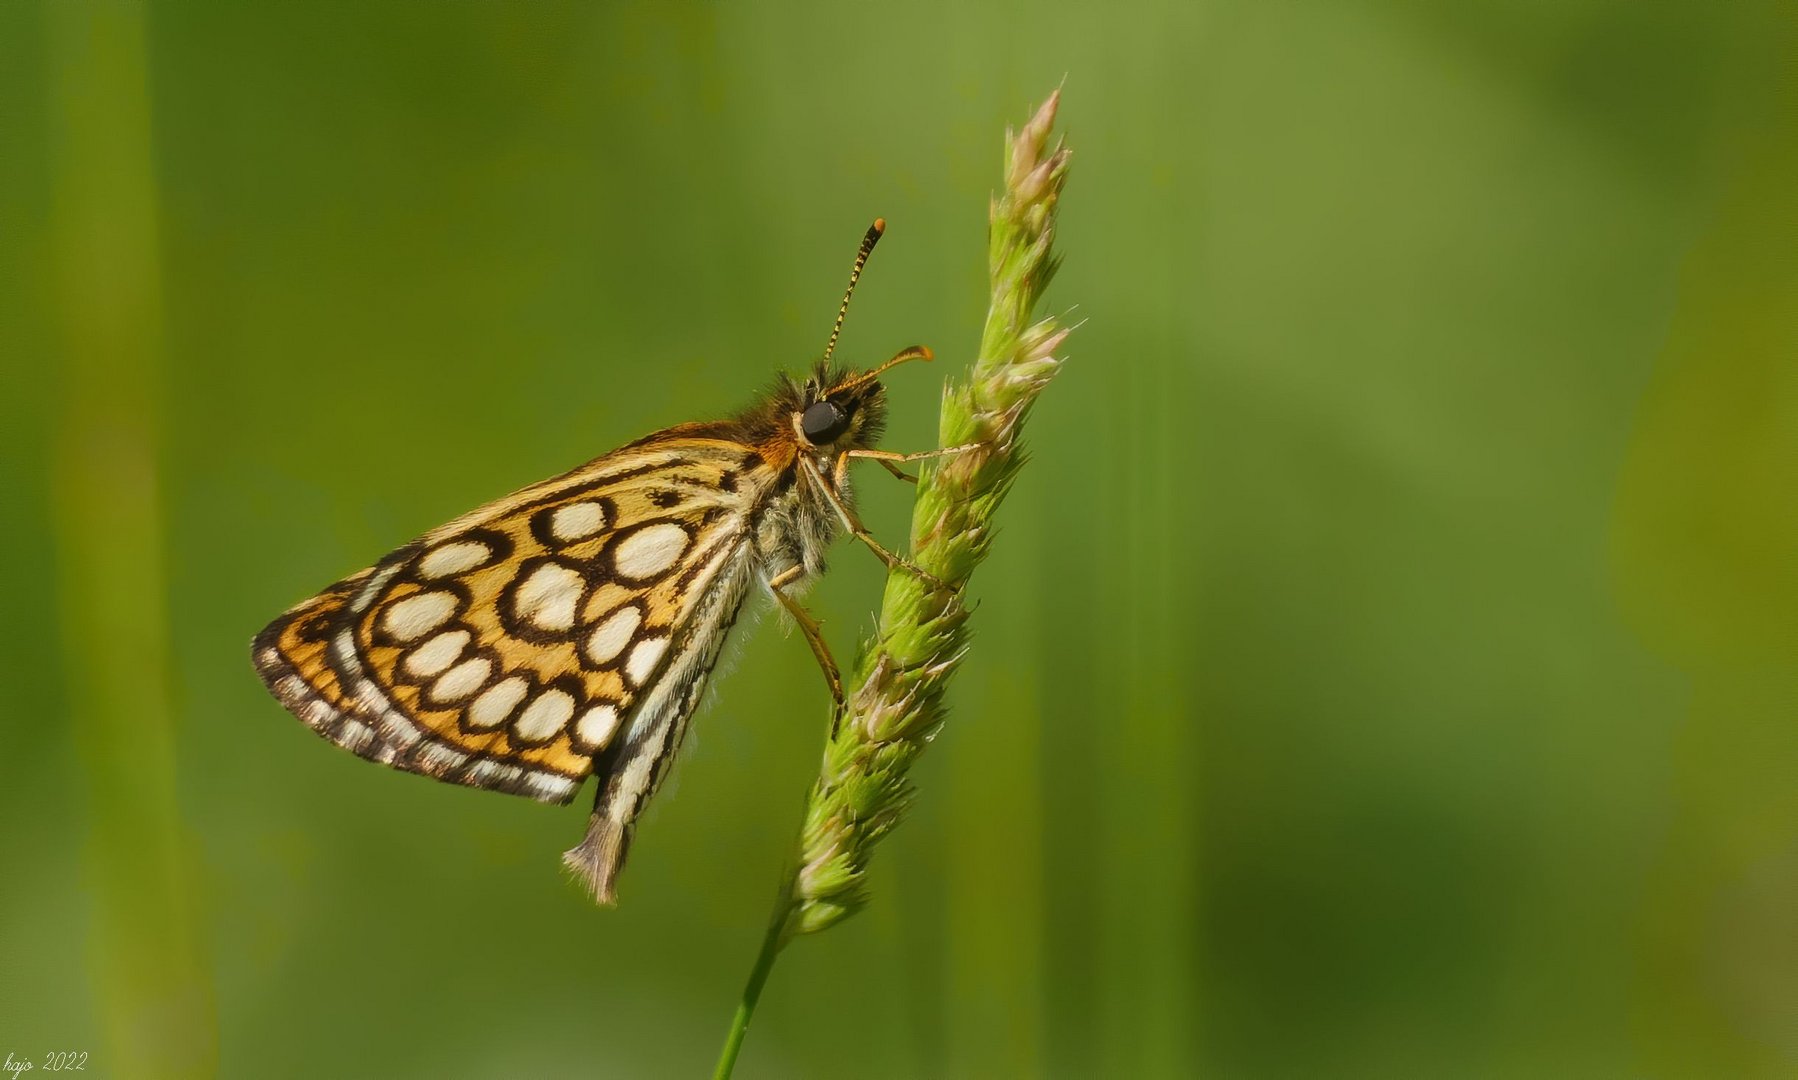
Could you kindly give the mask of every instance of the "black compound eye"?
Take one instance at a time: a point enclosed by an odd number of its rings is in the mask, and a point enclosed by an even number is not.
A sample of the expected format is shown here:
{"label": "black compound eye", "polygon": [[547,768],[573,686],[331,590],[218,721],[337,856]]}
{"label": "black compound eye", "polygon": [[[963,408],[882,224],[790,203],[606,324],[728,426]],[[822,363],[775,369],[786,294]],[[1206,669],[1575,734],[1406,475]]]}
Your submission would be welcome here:
{"label": "black compound eye", "polygon": [[802,414],[800,426],[805,438],[816,446],[833,442],[844,433],[849,424],[849,415],[840,407],[831,401],[823,400],[810,405]]}

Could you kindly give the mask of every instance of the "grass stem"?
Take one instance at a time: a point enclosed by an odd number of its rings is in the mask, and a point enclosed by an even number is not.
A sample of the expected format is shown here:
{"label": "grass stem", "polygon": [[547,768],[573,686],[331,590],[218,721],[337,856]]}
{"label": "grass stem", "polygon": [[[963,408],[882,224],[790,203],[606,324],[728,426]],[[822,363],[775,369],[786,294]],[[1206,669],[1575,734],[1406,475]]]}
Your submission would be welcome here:
{"label": "grass stem", "polygon": [[[787,919],[782,917],[772,920],[745,986],[714,1073],[714,1080],[728,1080],[732,1073],[745,1036],[762,992],[777,957],[789,936]],[[790,900],[783,899],[776,909],[783,915],[790,905]]]}

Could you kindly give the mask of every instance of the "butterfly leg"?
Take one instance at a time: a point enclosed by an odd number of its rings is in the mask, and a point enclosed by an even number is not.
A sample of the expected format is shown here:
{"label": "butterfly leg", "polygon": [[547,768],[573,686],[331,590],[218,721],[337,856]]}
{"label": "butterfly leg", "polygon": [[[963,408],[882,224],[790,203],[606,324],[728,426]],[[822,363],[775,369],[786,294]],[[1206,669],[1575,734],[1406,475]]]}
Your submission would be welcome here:
{"label": "butterfly leg", "polygon": [[877,555],[890,568],[903,568],[945,593],[954,591],[949,585],[915,564],[891,552],[877,541],[819,472],[814,464],[805,458],[799,458],[802,469],[824,494],[849,532]]}
{"label": "butterfly leg", "polygon": [[973,443],[958,446],[911,453],[903,453],[874,449],[858,449],[846,451],[843,455],[838,471],[842,472],[852,457],[875,461],[896,477],[911,483],[917,483],[917,477],[903,471],[899,466],[903,463],[950,456],[983,447],[986,443]]}
{"label": "butterfly leg", "polygon": [[897,465],[884,459],[877,459],[882,467],[896,478],[914,485],[918,483],[918,476],[907,473]]}
{"label": "butterfly leg", "polygon": [[793,618],[806,638],[822,670],[834,702],[840,706],[844,701],[840,672],[822,636],[819,624],[796,599],[787,593],[784,587],[803,575],[803,566],[795,564],[768,581],[767,585],[776,599]]}

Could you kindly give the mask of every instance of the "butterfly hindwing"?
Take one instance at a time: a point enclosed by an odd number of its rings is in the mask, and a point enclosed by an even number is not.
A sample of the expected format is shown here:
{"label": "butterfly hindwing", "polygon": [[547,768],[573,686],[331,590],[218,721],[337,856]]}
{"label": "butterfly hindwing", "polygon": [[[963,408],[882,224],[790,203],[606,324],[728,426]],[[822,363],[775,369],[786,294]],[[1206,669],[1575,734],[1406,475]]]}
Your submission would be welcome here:
{"label": "butterfly hindwing", "polygon": [[773,476],[767,465],[737,442],[669,433],[626,448],[461,517],[287,612],[256,637],[255,664],[275,695],[311,728],[366,758],[452,782],[567,803],[591,771],[648,773],[647,782],[625,785],[646,798],[679,737],[676,713],[684,720],[748,584],[753,507]]}

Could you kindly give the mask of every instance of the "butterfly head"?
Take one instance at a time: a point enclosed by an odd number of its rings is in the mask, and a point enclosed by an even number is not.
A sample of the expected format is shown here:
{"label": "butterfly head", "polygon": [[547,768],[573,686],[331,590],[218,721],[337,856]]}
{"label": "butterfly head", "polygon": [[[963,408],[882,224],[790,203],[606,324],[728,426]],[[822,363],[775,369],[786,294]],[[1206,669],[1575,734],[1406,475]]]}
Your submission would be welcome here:
{"label": "butterfly head", "polygon": [[820,364],[794,397],[790,417],[791,428],[803,447],[815,452],[832,454],[873,446],[884,427],[886,408],[884,388],[877,378],[888,369],[907,360],[933,358],[930,350],[922,346],[912,346],[874,369],[863,372],[834,370],[824,363]]}
{"label": "butterfly head", "polygon": [[803,448],[822,455],[873,445],[884,425],[886,408],[884,390],[878,381],[868,380],[857,384],[835,372],[821,369],[802,385],[792,403],[788,418],[792,430]]}

